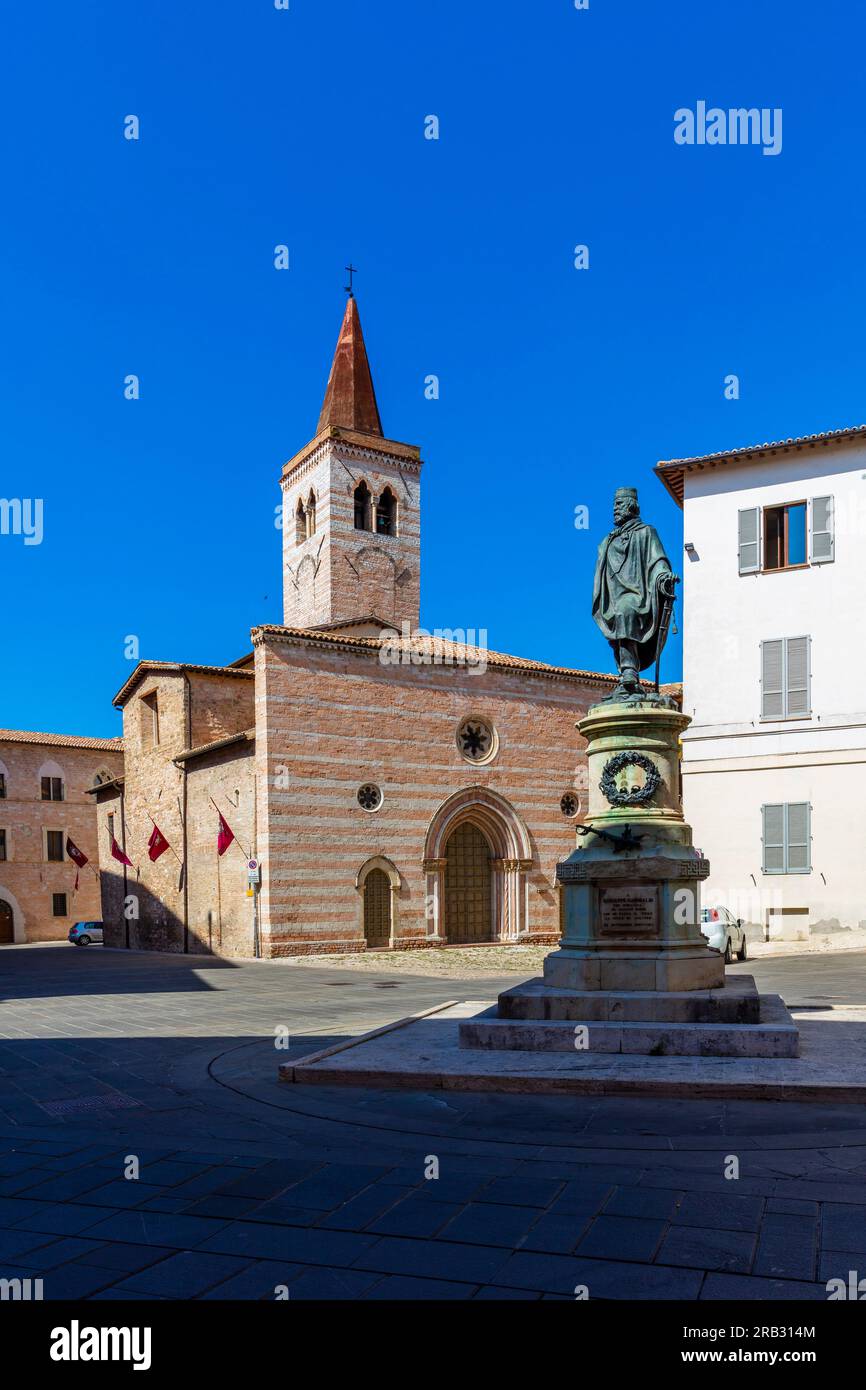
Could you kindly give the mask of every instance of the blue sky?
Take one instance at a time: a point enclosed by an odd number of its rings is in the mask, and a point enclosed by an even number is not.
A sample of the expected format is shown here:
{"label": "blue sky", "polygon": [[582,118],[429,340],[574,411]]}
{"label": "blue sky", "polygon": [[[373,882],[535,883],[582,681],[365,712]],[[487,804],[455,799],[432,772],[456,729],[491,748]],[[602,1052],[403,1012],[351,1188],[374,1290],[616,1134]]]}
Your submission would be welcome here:
{"label": "blue sky", "polygon": [[[571,0],[436,0],[292,0],[287,13],[266,0],[70,4],[55,0],[6,11],[0,94],[3,170],[0,497],[45,499],[43,544],[1,535],[0,725],[100,735],[121,730],[110,699],[130,672],[123,639],[136,634],[142,657],[220,663],[244,653],[252,624],[280,620],[280,547],[273,521],[281,464],[313,435],[342,311],[345,262],[359,266],[356,287],[386,434],[423,446],[424,480],[422,623],[487,629],[492,648],[577,666],[610,670],[609,650],[588,616],[595,547],[608,527],[613,487],[632,483],[682,571],[681,515],[650,471],[657,460],[861,422],[866,414],[866,348],[862,326],[864,220],[863,109],[856,66],[866,22],[847,0],[731,0],[720,6],[601,0],[578,12]],[[673,112],[697,104],[783,109],[783,150],[676,145]],[[590,270],[573,269],[574,245],[590,246]],[[276,244],[290,246],[291,270],[273,269]],[[123,399],[126,374],[140,376],[141,399]],[[127,114],[142,122],[137,143],[122,138]],[[666,678],[680,675],[677,642],[668,647]],[[439,117],[440,140],[424,140],[424,117]],[[724,378],[739,375],[740,400],[725,400]],[[589,531],[574,529],[577,505],[590,506]],[[441,380],[439,401],[423,397],[428,373]]]}

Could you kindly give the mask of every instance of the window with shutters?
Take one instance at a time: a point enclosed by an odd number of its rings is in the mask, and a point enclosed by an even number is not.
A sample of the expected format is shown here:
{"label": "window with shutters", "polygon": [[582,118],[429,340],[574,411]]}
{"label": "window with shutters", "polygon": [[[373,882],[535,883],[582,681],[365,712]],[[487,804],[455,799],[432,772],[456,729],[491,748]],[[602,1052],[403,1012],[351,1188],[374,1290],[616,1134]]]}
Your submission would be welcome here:
{"label": "window with shutters", "polygon": [[65,917],[67,914],[67,897],[66,893],[54,893],[52,896],[52,914],[56,917]]}
{"label": "window with shutters", "polygon": [[794,567],[806,564],[806,501],[799,501],[787,505],[765,508],[763,514],[763,534],[764,570],[774,570]]}
{"label": "window with shutters", "polygon": [[7,833],[4,828],[0,828],[0,861],[7,861]]}
{"label": "window with shutters", "polygon": [[810,637],[800,637],[769,640],[761,642],[761,719],[769,721],[809,717],[811,713],[810,700]]}
{"label": "window with shutters", "polygon": [[809,564],[823,564],[834,560],[834,508],[832,495],[767,507],[754,507],[738,511],[738,569],[740,574],[780,571],[805,567]]}
{"label": "window with shutters", "polygon": [[810,803],[778,803],[765,805],[762,809],[763,825],[762,837],[764,874],[811,873],[811,848]]}

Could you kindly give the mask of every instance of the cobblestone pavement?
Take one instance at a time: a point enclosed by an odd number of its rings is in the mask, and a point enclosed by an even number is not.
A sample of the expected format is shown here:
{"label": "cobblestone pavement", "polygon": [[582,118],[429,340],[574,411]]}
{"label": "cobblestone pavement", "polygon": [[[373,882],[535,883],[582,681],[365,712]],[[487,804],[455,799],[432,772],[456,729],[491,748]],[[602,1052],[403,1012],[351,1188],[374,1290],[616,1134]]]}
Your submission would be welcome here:
{"label": "cobblestone pavement", "polygon": [[[77,949],[64,945],[0,950],[0,1278],[41,1278],[46,1299],[271,1298],[285,1285],[291,1298],[572,1299],[578,1286],[604,1299],[825,1299],[827,1278],[866,1274],[866,1135],[863,1108],[852,1106],[396,1092],[290,1086],[276,1081],[278,1063],[449,998],[491,997],[516,974],[438,977],[390,967],[228,961]],[[793,1004],[866,1003],[866,954],[841,958],[800,957],[750,964],[762,988],[781,990]],[[733,1158],[740,1164],[738,1180],[723,1177]]]}
{"label": "cobblestone pavement", "polygon": [[[545,956],[550,953],[550,946],[506,946],[485,946],[393,951],[375,951],[328,957],[326,967],[383,973],[390,971],[428,976],[464,978],[495,975],[512,975],[518,979],[541,974]],[[290,958],[291,967],[302,966],[315,969],[323,969],[323,957],[304,956]]]}

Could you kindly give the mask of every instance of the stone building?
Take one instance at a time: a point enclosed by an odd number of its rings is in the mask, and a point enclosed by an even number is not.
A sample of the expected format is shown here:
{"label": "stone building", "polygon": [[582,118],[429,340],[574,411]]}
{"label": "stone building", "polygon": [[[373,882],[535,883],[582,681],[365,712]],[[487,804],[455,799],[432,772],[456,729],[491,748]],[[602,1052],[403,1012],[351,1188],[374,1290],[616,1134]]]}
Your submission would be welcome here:
{"label": "stone building", "polygon": [[[384,437],[355,300],[349,297],[315,437],[282,469],[284,624],[253,627],[252,650],[222,668],[142,661],[114,699],[124,717],[125,779],[95,792],[103,857],[103,912],[109,944],[265,956],[469,942],[549,942],[559,935],[559,907],[554,865],[571,851],[584,804],[585,764],[574,722],[611,687],[612,677],[486,651],[453,633],[426,636],[419,630],[421,457],[418,448]],[[152,863],[145,849],[155,823],[172,848]],[[217,854],[218,812],[236,835],[222,857]],[[127,848],[128,868],[103,855],[112,835]]]}
{"label": "stone building", "polygon": [[[98,920],[101,914],[98,874],[97,817],[88,790],[98,784],[109,784],[123,772],[123,747],[120,738],[91,738],[0,729],[0,944],[66,939],[70,925],[79,920]],[[89,863],[80,869],[67,854],[67,838],[87,857]]]}

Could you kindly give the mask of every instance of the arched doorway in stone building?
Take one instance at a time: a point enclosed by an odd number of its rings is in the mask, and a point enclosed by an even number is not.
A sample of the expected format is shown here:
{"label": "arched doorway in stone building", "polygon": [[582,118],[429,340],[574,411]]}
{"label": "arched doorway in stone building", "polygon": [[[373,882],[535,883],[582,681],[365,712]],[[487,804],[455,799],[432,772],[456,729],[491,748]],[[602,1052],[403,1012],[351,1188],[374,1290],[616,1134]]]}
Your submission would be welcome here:
{"label": "arched doorway in stone building", "polygon": [[464,820],[453,831],[445,844],[444,904],[442,932],[449,944],[467,944],[492,940],[494,927],[492,912],[492,849],[482,831],[471,820]]}
{"label": "arched doorway in stone building", "polygon": [[430,822],[425,840],[426,912],[429,939],[441,943],[474,940],[516,941],[529,931],[527,872],[533,863],[531,843],[526,826],[512,805],[499,792],[473,785],[453,794],[440,807]]}
{"label": "arched doorway in stone building", "polygon": [[3,898],[0,898],[0,945],[8,944],[12,944],[14,940],[14,918],[11,904]]}
{"label": "arched doorway in stone building", "polygon": [[356,886],[361,896],[361,914],[363,934],[367,949],[382,949],[390,947],[393,943],[397,926],[397,902],[401,882],[399,873],[391,861],[382,856],[374,856],[363,865],[356,878]]}

